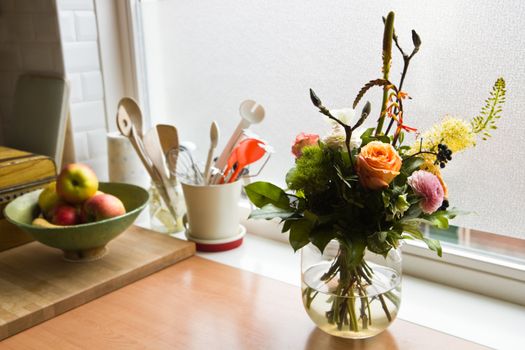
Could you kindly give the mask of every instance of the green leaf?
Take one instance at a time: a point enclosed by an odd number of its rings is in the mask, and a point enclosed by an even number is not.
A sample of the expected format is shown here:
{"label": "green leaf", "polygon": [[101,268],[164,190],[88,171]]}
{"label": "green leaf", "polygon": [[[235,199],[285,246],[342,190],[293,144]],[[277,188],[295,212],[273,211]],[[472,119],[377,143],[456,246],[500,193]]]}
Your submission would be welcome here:
{"label": "green leaf", "polygon": [[439,240],[432,239],[428,238],[423,238],[423,240],[427,245],[430,250],[437,252],[438,257],[442,257],[442,248],[440,244]]}
{"label": "green leaf", "polygon": [[405,175],[410,176],[414,171],[418,170],[423,163],[424,163],[424,159],[417,157],[411,157],[403,160],[401,170]]}
{"label": "green leaf", "polygon": [[289,218],[296,213],[290,209],[285,209],[279,208],[271,204],[267,204],[261,208],[253,210],[249,215],[249,219],[264,219],[268,220],[276,218],[286,219]]}
{"label": "green leaf", "polygon": [[322,253],[326,246],[331,240],[335,238],[337,234],[333,228],[329,225],[324,225],[322,226],[318,226],[312,229],[309,235],[309,239]]}
{"label": "green leaf", "polygon": [[299,219],[301,220],[294,221],[291,225],[289,240],[292,247],[295,251],[300,249],[309,243],[309,235],[312,229],[312,224],[309,220],[303,219]]}
{"label": "green leaf", "polygon": [[293,222],[294,221],[285,221],[283,224],[281,232],[284,233],[290,230],[291,226]]}
{"label": "green leaf", "polygon": [[369,128],[364,131],[360,138],[361,138],[362,141],[361,146],[362,147],[369,143],[369,142],[373,141],[373,136],[372,136],[375,129],[376,128]]}
{"label": "green leaf", "polygon": [[366,245],[367,244],[363,241],[359,240],[355,240],[353,241],[352,241],[349,258],[350,266],[358,266],[362,261],[364,257]]}
{"label": "green leaf", "polygon": [[402,227],[403,231],[409,234],[416,239],[423,240],[424,238],[424,236],[419,227],[419,225],[403,224]]}
{"label": "green leaf", "polygon": [[447,217],[442,215],[435,215],[437,216],[432,216],[428,219],[431,223],[431,225],[436,227],[440,229],[448,229],[449,225],[449,222]]}
{"label": "green leaf", "polygon": [[367,248],[372,252],[385,256],[391,248],[390,244],[386,241],[386,240],[388,233],[384,231],[382,231],[374,234],[368,237],[367,238]]}
{"label": "green leaf", "polygon": [[289,199],[286,193],[279,187],[267,182],[258,181],[245,186],[245,190],[248,197],[253,204],[259,208],[261,208],[268,204],[272,204],[277,207],[282,209],[286,209],[290,208],[290,204]]}

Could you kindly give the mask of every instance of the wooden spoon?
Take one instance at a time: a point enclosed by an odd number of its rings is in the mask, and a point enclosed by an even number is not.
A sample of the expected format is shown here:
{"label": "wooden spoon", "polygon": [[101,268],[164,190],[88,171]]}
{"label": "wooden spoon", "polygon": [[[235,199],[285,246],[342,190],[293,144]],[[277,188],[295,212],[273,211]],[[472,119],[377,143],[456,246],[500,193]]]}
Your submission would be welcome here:
{"label": "wooden spoon", "polygon": [[210,181],[210,174],[211,164],[213,157],[214,151],[217,146],[219,138],[219,130],[216,122],[214,121],[213,121],[210,127],[210,146],[205,166],[204,177],[205,184],[208,185]]}
{"label": "wooden spoon", "polygon": [[167,164],[170,177],[171,181],[172,180],[176,179],[176,170],[178,157],[179,147],[179,142],[178,133],[176,127],[171,125],[166,125],[160,124],[156,126],[156,127],[160,143],[165,160]]}

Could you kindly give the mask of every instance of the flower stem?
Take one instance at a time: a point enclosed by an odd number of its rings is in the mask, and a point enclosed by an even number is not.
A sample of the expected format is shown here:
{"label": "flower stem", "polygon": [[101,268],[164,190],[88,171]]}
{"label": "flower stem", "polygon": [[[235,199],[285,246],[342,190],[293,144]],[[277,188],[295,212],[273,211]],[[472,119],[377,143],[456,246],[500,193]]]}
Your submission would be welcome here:
{"label": "flower stem", "polygon": [[[394,12],[390,12],[387,16],[385,22],[383,40],[383,52],[382,50],[383,66],[382,68],[383,72],[383,78],[388,81],[391,64],[392,54],[392,44],[394,28],[394,19],[395,15]],[[386,108],[388,97],[388,91],[389,89],[386,85],[383,89],[383,95],[382,106],[375,134],[377,136],[381,134],[384,121],[386,114]]]}
{"label": "flower stem", "polygon": [[386,315],[389,322],[393,321],[392,320],[392,317],[385,302],[383,295],[379,294],[378,297],[381,303],[383,309]]}

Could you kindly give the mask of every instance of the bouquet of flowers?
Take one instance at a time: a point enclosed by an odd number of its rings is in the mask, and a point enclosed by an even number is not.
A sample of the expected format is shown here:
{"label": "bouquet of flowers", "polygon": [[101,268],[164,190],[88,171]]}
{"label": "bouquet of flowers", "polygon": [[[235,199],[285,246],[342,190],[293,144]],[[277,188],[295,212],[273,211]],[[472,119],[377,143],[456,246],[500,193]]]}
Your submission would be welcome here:
{"label": "bouquet of flowers", "polygon": [[[474,146],[478,138],[487,139],[502,111],[501,106],[505,99],[505,81],[499,77],[479,115],[470,120],[447,116],[424,133],[418,133],[414,127],[404,124],[408,118],[404,107],[410,96],[402,88],[411,61],[421,47],[421,38],[412,30],[413,49],[409,55],[401,47],[394,29],[394,12],[384,18],[383,57],[382,77],[368,82],[358,93],[350,109],[334,110],[327,108],[315,92],[310,90],[312,104],[332,122],[331,131],[324,137],[314,134],[299,133],[292,148],[296,164],[286,175],[287,190],[267,182],[255,182],[246,187],[247,196],[257,208],[251,214],[251,218],[262,219],[280,218],[283,232],[290,231],[289,242],[295,251],[312,242],[322,253],[330,242],[338,241],[338,251],[331,266],[320,279],[331,284],[330,291],[338,297],[329,299],[331,306],[324,316],[327,322],[341,329],[358,332],[372,325],[371,300],[367,296],[367,288],[372,282],[375,271],[364,259],[366,251],[386,257],[391,250],[397,248],[404,239],[422,240],[441,257],[442,251],[439,241],[425,237],[420,227],[423,223],[442,229],[447,229],[449,220],[455,216],[455,211],[449,208],[448,189],[441,172],[457,153]],[[358,116],[354,117],[354,110],[368,91],[379,86],[384,92],[376,126],[359,132],[359,128],[371,114],[371,103],[366,101]],[[404,63],[399,83],[395,84],[389,79],[393,45],[400,51]],[[318,295],[315,289],[305,286],[303,290],[304,303],[307,308]],[[361,310],[357,311],[352,302],[342,302],[340,298],[360,298]],[[382,296],[379,297],[385,317],[392,318]],[[405,138],[406,133],[415,133],[414,141],[406,145]]]}

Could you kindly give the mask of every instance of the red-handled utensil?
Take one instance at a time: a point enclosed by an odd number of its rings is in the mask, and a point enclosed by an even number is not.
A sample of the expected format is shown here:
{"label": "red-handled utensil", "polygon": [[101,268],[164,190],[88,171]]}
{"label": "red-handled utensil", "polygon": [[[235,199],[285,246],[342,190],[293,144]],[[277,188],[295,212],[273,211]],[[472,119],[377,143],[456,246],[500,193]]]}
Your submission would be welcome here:
{"label": "red-handled utensil", "polygon": [[228,182],[234,182],[237,178],[240,173],[246,166],[251,164],[257,161],[263,157],[266,152],[265,145],[262,141],[252,138],[244,140],[234,149],[236,156],[237,160],[236,162],[237,166],[231,177],[229,178]]}

